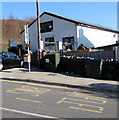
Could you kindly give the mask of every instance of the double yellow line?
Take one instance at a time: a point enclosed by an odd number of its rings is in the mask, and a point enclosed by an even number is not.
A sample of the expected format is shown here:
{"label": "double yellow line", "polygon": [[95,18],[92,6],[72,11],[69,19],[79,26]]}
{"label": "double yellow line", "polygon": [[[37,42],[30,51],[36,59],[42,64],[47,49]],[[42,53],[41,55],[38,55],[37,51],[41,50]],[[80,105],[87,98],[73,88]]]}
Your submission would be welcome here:
{"label": "double yellow line", "polygon": [[76,90],[76,88],[70,88],[62,86],[60,87],[61,86],[50,85],[46,85],[38,83],[33,83],[25,82],[17,81],[3,80],[1,79],[0,81],[8,82],[13,83],[23,84],[37,86],[45,87],[52,88],[62,89],[69,90]]}

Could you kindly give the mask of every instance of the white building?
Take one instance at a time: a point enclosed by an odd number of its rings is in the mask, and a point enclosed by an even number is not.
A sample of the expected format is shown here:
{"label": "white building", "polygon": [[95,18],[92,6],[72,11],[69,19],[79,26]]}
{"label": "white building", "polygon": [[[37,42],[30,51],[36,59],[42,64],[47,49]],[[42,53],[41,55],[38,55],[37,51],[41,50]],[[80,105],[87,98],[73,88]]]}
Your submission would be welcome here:
{"label": "white building", "polygon": [[[75,50],[80,46],[78,45],[82,44],[89,48],[94,47],[107,46],[105,45],[115,44],[118,39],[118,37],[119,31],[114,30],[91,24],[71,19],[54,14],[46,12],[45,12],[40,15],[41,30],[41,39],[43,42],[43,48],[46,49],[52,50],[69,49]],[[37,24],[37,20],[36,18],[29,26],[29,33],[30,47],[31,51],[34,51],[38,49],[38,45]],[[25,47],[25,38],[24,31],[21,32],[22,38],[22,45],[24,49]]]}

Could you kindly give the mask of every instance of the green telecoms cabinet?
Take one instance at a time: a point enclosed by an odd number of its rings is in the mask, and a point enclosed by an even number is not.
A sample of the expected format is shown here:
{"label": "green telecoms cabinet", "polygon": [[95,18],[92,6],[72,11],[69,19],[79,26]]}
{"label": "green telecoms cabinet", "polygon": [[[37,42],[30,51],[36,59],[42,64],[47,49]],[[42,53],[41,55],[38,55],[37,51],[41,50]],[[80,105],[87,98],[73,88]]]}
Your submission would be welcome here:
{"label": "green telecoms cabinet", "polygon": [[58,65],[60,61],[60,54],[58,53],[49,53],[45,55],[45,68],[47,71],[51,71],[56,72],[57,70]]}
{"label": "green telecoms cabinet", "polygon": [[90,60],[86,60],[85,63],[86,67],[86,71],[84,72],[86,72],[86,76],[89,77],[100,79],[101,78],[101,74],[103,62],[103,60],[94,60],[96,59],[92,60],[88,59]]}

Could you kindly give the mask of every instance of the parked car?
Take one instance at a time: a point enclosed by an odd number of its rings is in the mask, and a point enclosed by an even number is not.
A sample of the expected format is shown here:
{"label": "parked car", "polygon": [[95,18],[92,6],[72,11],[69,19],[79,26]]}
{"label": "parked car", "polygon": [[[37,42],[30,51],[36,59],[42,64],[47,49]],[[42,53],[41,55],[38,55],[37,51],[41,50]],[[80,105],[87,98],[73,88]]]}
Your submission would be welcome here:
{"label": "parked car", "polygon": [[3,52],[0,51],[0,70],[7,68],[16,67],[23,67],[24,62],[23,61],[22,59],[15,54],[11,52],[5,52],[7,51]]}

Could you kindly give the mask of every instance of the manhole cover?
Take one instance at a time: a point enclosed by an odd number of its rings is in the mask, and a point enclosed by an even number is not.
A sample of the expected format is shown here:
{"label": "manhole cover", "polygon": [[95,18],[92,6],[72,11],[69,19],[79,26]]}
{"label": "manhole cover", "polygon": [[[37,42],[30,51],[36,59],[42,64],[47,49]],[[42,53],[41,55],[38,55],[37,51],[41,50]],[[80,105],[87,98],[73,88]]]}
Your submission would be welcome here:
{"label": "manhole cover", "polygon": [[51,76],[56,76],[58,74],[47,74]]}

